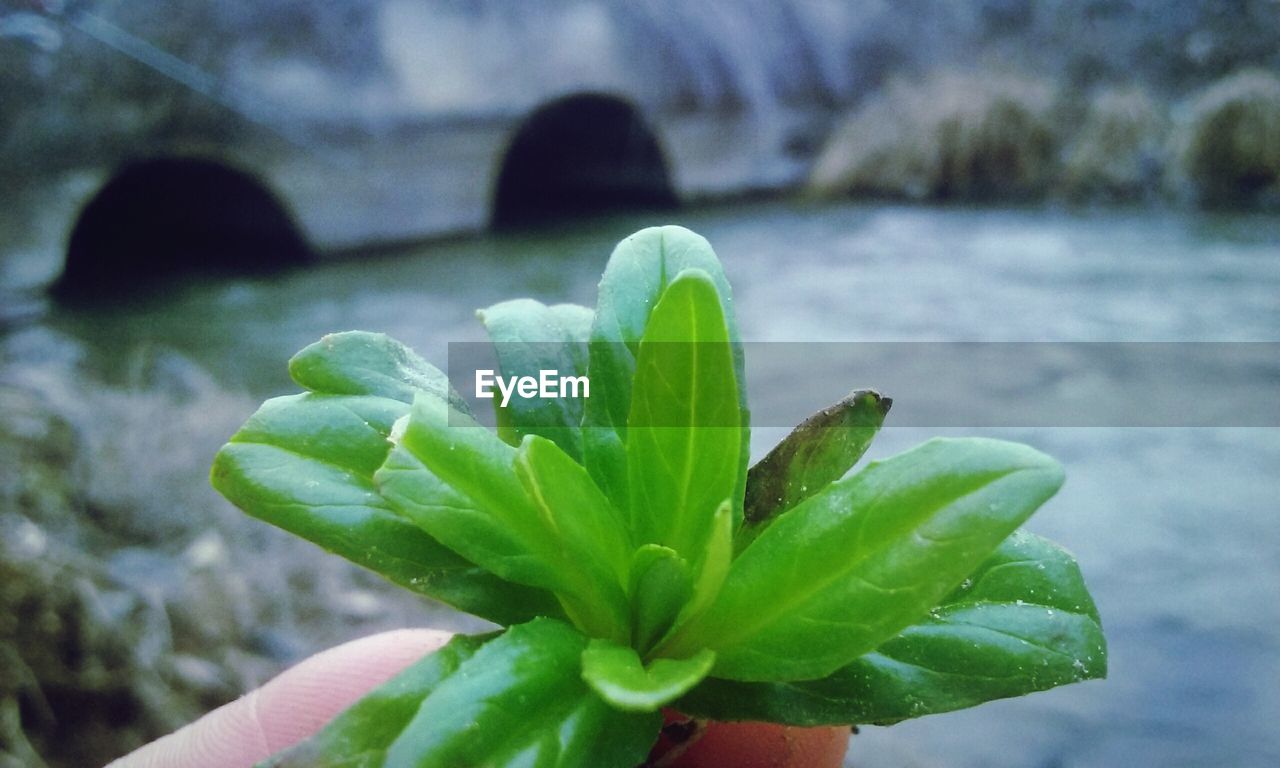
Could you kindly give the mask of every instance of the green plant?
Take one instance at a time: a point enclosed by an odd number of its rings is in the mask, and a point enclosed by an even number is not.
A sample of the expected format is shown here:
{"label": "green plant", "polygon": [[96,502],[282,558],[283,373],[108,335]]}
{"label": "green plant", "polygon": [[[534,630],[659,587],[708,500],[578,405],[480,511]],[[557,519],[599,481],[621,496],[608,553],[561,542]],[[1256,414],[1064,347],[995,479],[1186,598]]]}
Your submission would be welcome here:
{"label": "green plant", "polygon": [[307,392],[266,402],[220,452],[211,472],[214,486],[244,510],[425,594],[509,628],[488,635],[459,637],[343,713],[315,738],[268,761],[273,766],[636,766],[657,737],[664,705],[701,717],[807,725],[892,722],[1105,675],[1106,651],[1098,615],[1073,559],[1056,545],[1016,529],[1059,488],[1064,476],[1056,461],[1026,446],[987,439],[935,440],[847,476],[883,422],[890,400],[863,390],[814,415],[748,471],[748,423],[741,351],[727,282],[708,242],[686,229],[667,227],[643,230],[619,244],[601,280],[597,310],[513,300],[480,312],[507,376],[548,368],[588,374],[590,397],[515,401],[499,413],[498,435],[477,425],[442,373],[384,335],[353,332],[328,336],[291,359],[290,374]]}

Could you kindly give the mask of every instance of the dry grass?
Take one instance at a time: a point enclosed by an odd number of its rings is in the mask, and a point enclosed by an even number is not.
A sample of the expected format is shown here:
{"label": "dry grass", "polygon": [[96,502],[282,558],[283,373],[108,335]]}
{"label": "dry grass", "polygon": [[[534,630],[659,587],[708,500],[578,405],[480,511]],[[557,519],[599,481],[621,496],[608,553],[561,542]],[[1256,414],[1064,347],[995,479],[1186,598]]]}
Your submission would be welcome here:
{"label": "dry grass", "polygon": [[1054,103],[1054,90],[1044,82],[1004,74],[941,72],[920,81],[893,81],[884,92],[856,112],[834,135],[815,165],[809,182],[813,191],[826,195],[850,193],[918,199],[1007,199],[1036,195],[1045,189],[1052,171],[1055,141],[1051,113]]}
{"label": "dry grass", "polygon": [[1062,185],[1065,194],[1076,199],[1132,200],[1146,196],[1156,191],[1163,168],[1167,161],[1165,147],[1168,125],[1164,109],[1143,88],[1131,86],[1102,90],[1091,99],[1079,131],[1068,148],[1063,170]]}
{"label": "dry grass", "polygon": [[1175,143],[1181,177],[1199,201],[1209,205],[1235,205],[1255,203],[1280,195],[1280,77],[1264,70],[1246,70],[1227,77],[1210,86],[1192,99],[1186,120],[1179,126]]}

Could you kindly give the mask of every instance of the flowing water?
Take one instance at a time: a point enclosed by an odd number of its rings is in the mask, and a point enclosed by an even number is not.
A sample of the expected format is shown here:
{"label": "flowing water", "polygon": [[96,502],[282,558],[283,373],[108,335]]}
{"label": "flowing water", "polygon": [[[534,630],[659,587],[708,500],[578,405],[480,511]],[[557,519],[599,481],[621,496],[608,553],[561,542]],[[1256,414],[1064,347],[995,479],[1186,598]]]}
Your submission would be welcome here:
{"label": "flowing water", "polygon": [[[865,766],[1280,765],[1280,607],[1275,590],[1280,581],[1280,428],[1054,428],[969,430],[1026,441],[1064,461],[1069,483],[1028,525],[1075,551],[1103,615],[1111,650],[1111,678],[885,728],[866,727],[854,740],[850,764]],[[157,583],[190,564],[194,545],[215,530],[257,594],[301,588],[282,572],[316,578],[314,549],[283,540],[236,513],[205,488],[211,454],[262,397],[291,391],[283,363],[292,352],[327,332],[355,328],[388,332],[442,364],[447,342],[483,339],[472,310],[515,295],[593,305],[595,284],[614,241],[648,222],[622,216],[551,231],[435,244],[397,255],[338,262],[268,280],[227,280],[109,311],[43,310],[4,333],[2,382],[30,389],[81,433],[87,468],[81,480],[97,514],[117,515],[109,565],[120,579]],[[763,341],[1280,341],[1280,220],[1153,211],[1081,212],[768,204],[707,209],[673,217],[710,238],[726,265],[744,338]],[[377,584],[333,576],[345,621],[323,633],[299,639],[307,612],[334,608],[327,603],[249,617],[280,628],[280,663],[321,644],[410,621],[469,626],[458,618],[401,601],[388,609]],[[895,453],[937,430],[901,427],[884,429],[872,454]],[[748,381],[753,399],[788,396],[786,384],[766,378]],[[752,445],[757,456],[781,435],[779,429],[758,429]],[[1257,383],[1280,395],[1275,367],[1262,366]],[[856,384],[875,383],[875,371],[866,371]]]}

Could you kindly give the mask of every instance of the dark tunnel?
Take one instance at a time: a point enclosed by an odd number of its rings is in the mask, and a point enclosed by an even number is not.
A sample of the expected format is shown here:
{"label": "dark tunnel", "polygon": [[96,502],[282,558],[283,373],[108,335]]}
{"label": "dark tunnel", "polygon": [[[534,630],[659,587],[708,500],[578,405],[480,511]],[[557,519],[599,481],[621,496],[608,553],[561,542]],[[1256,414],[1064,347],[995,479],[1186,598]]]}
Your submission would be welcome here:
{"label": "dark tunnel", "polygon": [[658,139],[631,105],[619,98],[601,95],[578,95],[557,100],[539,109],[521,126],[505,153],[493,201],[491,224],[497,229],[523,227],[624,209],[671,209],[677,204]]}
{"label": "dark tunnel", "polygon": [[138,293],[187,274],[261,274],[313,260],[311,250],[284,204],[251,174],[211,159],[188,157],[166,157],[131,162],[121,167],[81,210],[70,236],[63,272],[51,289],[55,298],[67,301],[105,300]]}

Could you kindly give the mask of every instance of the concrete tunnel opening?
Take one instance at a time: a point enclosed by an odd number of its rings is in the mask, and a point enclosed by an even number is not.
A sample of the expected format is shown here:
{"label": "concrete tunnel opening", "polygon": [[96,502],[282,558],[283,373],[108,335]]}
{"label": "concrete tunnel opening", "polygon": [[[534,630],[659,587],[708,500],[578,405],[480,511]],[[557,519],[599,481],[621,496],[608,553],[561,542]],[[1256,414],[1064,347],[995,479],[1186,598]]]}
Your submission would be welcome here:
{"label": "concrete tunnel opening", "polygon": [[605,95],[585,94],[558,99],[535,111],[516,132],[504,155],[493,198],[491,225],[496,229],[520,228],[622,210],[670,210],[678,203],[658,138],[634,107],[622,99]]}
{"label": "concrete tunnel opening", "polygon": [[197,157],[161,157],[125,163],[79,212],[69,239],[62,273],[50,290],[60,300],[78,302],[112,298],[136,292],[187,274],[263,274],[312,261],[312,251],[286,206],[256,176],[217,160]]}

